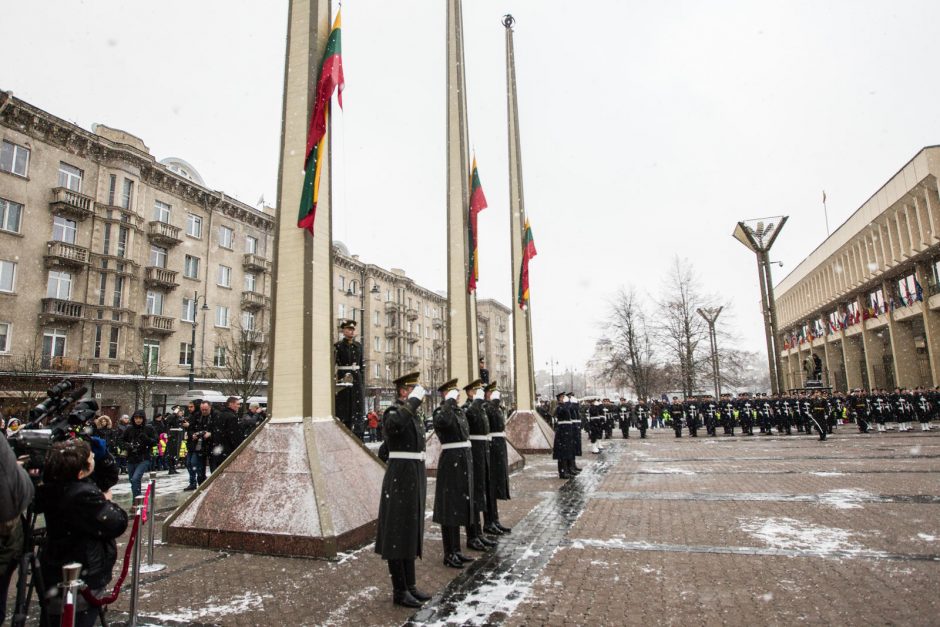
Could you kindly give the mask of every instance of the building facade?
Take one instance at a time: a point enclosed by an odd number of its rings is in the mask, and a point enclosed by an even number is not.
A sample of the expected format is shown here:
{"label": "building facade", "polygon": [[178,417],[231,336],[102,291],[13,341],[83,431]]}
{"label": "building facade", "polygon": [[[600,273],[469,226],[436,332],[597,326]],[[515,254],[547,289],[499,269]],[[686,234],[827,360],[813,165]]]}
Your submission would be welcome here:
{"label": "building facade", "polygon": [[206,187],[196,169],[180,159],[156,160],[142,140],[125,132],[98,124],[90,132],[4,93],[0,98],[0,369],[0,406],[9,406],[31,397],[57,379],[68,376],[90,387],[106,413],[127,413],[137,405],[161,410],[171,398],[189,389],[189,374],[194,373],[197,387],[218,388],[219,379],[230,378],[233,361],[253,370],[266,369],[263,357],[269,319],[274,217],[270,210],[263,212]]}
{"label": "building facade", "polygon": [[923,148],[776,287],[780,364],[787,388],[803,387],[816,356],[821,361],[824,383],[842,391],[857,388],[931,387],[940,385],[940,197],[937,192],[940,175],[940,145]]}

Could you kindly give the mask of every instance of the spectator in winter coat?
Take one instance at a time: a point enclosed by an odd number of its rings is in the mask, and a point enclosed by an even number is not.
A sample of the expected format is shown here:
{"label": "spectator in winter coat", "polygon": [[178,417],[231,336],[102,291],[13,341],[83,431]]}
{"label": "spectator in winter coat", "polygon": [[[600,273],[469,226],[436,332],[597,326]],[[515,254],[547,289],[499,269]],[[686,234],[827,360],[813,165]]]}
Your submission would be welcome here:
{"label": "spectator in winter coat", "polygon": [[[43,472],[43,484],[38,490],[37,504],[39,511],[44,512],[47,530],[47,541],[39,557],[48,603],[43,625],[59,625],[62,612],[61,590],[58,586],[62,578],[62,566],[75,561],[82,564],[81,579],[96,596],[100,596],[112,577],[112,571],[117,555],[115,539],[125,531],[129,517],[121,508],[111,502],[110,484],[117,480],[113,460],[102,448],[102,465],[110,468],[112,472],[108,481],[96,476],[96,458],[87,442],[78,439],[55,443],[47,456]],[[95,624],[98,611],[90,606],[79,596],[76,609],[75,627],[89,627]]]}
{"label": "spectator in winter coat", "polygon": [[184,491],[194,490],[206,480],[207,455],[211,447],[210,436],[211,438],[210,425],[213,414],[210,403],[197,400],[190,404],[189,414],[182,424],[186,431],[187,451],[187,458],[186,462],[190,480],[189,485]]}
{"label": "spectator in winter coat", "polygon": [[141,496],[141,478],[149,470],[152,447],[156,444],[157,438],[153,428],[146,424],[146,415],[144,410],[138,409],[133,414],[131,423],[121,436],[122,442],[127,453],[128,473],[132,490],[133,497]]}
{"label": "spectator in winter coat", "polygon": [[3,624],[5,618],[7,591],[23,550],[23,532],[21,514],[26,511],[33,497],[34,487],[27,472],[18,464],[14,453],[5,437],[0,437],[0,624]]}
{"label": "spectator in winter coat", "polygon": [[212,472],[228,457],[241,442],[241,431],[239,426],[238,411],[241,405],[241,400],[237,397],[231,396],[227,398],[225,406],[210,419],[212,448],[209,460],[209,465]]}

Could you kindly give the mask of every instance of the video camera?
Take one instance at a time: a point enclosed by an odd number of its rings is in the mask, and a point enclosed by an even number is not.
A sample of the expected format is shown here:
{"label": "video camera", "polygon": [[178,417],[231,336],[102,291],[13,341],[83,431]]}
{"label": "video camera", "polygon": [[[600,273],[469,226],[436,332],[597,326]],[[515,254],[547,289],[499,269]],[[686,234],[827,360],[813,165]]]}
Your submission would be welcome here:
{"label": "video camera", "polygon": [[76,388],[72,381],[65,379],[47,390],[47,398],[30,410],[29,422],[10,437],[9,441],[17,457],[28,456],[23,468],[42,470],[46,456],[55,442],[67,439],[71,427],[80,426],[95,415],[98,409],[97,401],[91,399],[79,400],[89,391],[83,386]]}

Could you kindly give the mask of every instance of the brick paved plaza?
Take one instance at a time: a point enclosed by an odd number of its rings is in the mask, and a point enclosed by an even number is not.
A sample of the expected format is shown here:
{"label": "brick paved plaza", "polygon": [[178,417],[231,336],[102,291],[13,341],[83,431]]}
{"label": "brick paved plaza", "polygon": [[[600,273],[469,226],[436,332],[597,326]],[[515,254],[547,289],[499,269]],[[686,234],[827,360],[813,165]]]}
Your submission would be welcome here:
{"label": "brick paved plaza", "polygon": [[[852,427],[841,427],[827,443],[807,436],[675,439],[671,431],[652,431],[650,439],[611,440],[605,452],[580,459],[584,471],[576,480],[560,481],[549,456],[528,456],[526,468],[513,476],[514,500],[501,504],[503,522],[514,528],[497,549],[460,572],[443,567],[439,529],[428,521],[424,560],[418,563],[418,585],[436,595],[417,615],[391,604],[387,570],[369,546],[332,562],[216,552],[173,546],[157,546],[155,559],[169,568],[143,578],[141,601],[143,625],[345,625],[456,624],[557,625],[865,624],[940,625],[940,432],[859,436]],[[115,621],[126,619],[126,598],[110,612]],[[165,505],[175,502],[176,494],[166,494]]]}

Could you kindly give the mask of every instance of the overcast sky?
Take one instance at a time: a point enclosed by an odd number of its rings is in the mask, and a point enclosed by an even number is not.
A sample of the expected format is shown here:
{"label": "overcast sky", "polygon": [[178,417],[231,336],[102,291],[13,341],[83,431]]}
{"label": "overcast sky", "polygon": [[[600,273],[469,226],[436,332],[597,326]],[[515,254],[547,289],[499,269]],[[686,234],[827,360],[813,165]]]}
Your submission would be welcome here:
{"label": "overcast sky", "polygon": [[[535,367],[543,368],[552,355],[563,366],[580,366],[590,357],[613,292],[629,283],[645,294],[658,295],[673,254],[690,259],[704,290],[732,304],[727,318],[745,349],[764,350],[755,257],[730,236],[737,220],[782,214],[791,216],[771,255],[786,265],[774,269],[779,280],[826,237],[820,194],[825,188],[833,231],[923,146],[940,142],[940,92],[934,28],[940,21],[940,3],[933,1],[653,1],[469,0],[464,3],[469,124],[489,208],[480,215],[480,295],[511,303],[503,13],[514,14],[526,202],[539,254],[531,265]],[[142,2],[33,0],[4,6],[5,61],[0,66],[0,88],[87,129],[96,121],[140,135],[156,157],[179,156],[194,165],[210,186],[254,205],[261,196],[275,204],[287,2],[218,0]],[[345,110],[334,117],[334,236],[370,263],[403,268],[419,283],[437,289],[445,288],[445,3],[441,0],[347,0],[343,10],[343,53],[346,79]]]}

